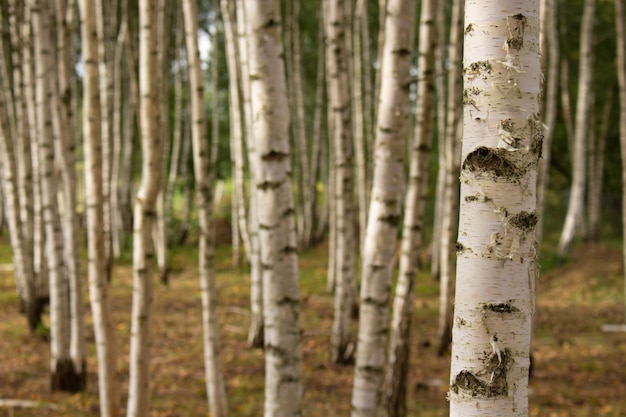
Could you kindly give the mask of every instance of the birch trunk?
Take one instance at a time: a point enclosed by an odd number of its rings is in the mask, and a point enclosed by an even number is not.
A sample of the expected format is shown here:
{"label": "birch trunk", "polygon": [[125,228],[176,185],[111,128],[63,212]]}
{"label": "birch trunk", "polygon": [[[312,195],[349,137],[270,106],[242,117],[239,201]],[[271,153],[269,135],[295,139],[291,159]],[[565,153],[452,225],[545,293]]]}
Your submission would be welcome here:
{"label": "birch trunk", "polygon": [[[63,244],[66,269],[69,283],[70,305],[70,350],[72,359],[79,374],[87,374],[83,369],[86,355],[85,350],[85,332],[83,291],[81,267],[78,242],[79,232],[77,209],[77,179],[75,153],[76,144],[74,130],[75,119],[72,98],[72,58],[70,52],[70,47],[74,40],[73,33],[76,10],[73,3],[68,4],[63,0],[56,0],[56,11],[57,47],[55,57],[56,77],[52,77],[50,81],[50,92],[53,127],[56,156],[58,154],[62,183],[63,208],[62,212]],[[49,18],[53,22],[51,14]]]}
{"label": "birch trunk", "polygon": [[557,14],[558,2],[554,0],[541,0],[541,38],[542,66],[546,79],[544,86],[544,104],[543,113],[544,135],[542,150],[542,157],[539,168],[538,177],[537,200],[538,223],[536,228],[537,244],[541,245],[543,234],[543,213],[545,206],[545,196],[549,180],[549,171],[551,156],[551,145],[555,124],[557,109],[558,79],[560,59],[559,50],[559,43],[557,29]]}
{"label": "birch trunk", "polygon": [[353,26],[350,32],[352,41],[351,72],[351,86],[350,88],[351,94],[353,121],[353,137],[356,163],[356,169],[359,233],[359,250],[361,254],[364,248],[368,217],[369,199],[368,174],[367,153],[365,141],[364,126],[365,112],[364,108],[363,79],[363,67],[369,65],[369,62],[364,62],[362,54],[361,37],[361,25],[363,24],[364,0],[357,0]]}
{"label": "birch trunk", "polygon": [[54,138],[51,103],[52,91],[50,69],[51,44],[49,13],[46,2],[36,0],[31,7],[33,30],[33,39],[35,47],[36,81],[36,98],[38,133],[40,137],[39,152],[39,160],[42,202],[46,240],[46,255],[49,272],[50,286],[50,322],[51,344],[51,390],[78,391],[84,386],[86,372],[82,363],[78,367],[72,359],[70,348],[71,336],[70,313],[70,285],[64,260],[62,228],[57,199],[57,187],[54,163],[55,159]]}
{"label": "birch trunk", "polygon": [[140,127],[141,135],[142,163],[141,180],[134,207],[133,258],[133,298],[131,320],[129,395],[127,413],[127,417],[143,417],[149,412],[150,402],[149,373],[151,334],[150,333],[153,296],[153,267],[154,253],[151,236],[156,216],[156,200],[161,187],[160,177],[162,173],[162,137],[158,131],[158,117],[159,106],[157,101],[159,85],[154,69],[156,68],[157,42],[155,22],[156,18],[156,4],[148,0],[140,0],[139,5],[139,18],[140,28],[139,51]]}
{"label": "birch trunk", "polygon": [[302,365],[301,336],[298,317],[300,308],[298,279],[297,246],[295,230],[294,205],[290,179],[290,155],[288,129],[289,117],[287,102],[285,76],[282,59],[281,26],[279,9],[273,0],[245,0],[246,15],[249,31],[249,52],[251,91],[256,151],[254,156],[259,175],[255,176],[254,190],[258,198],[257,214],[259,222],[259,232],[263,270],[263,287],[265,339],[265,416],[300,416],[301,412],[302,385],[301,381]]}
{"label": "birch trunk", "polygon": [[558,249],[559,254],[563,256],[567,254],[575,236],[577,228],[581,222],[583,214],[586,183],[586,136],[588,132],[589,116],[589,106],[591,90],[593,54],[593,25],[595,10],[595,0],[585,0],[581,29],[578,95],[576,109],[576,123],[574,135],[574,145],[572,166],[573,174],[567,212],[564,225],[559,242]]}
{"label": "birch trunk", "polygon": [[538,37],[539,33],[539,1],[466,1],[464,71],[465,93],[471,95],[472,101],[464,100],[464,131],[462,155],[460,224],[457,247],[457,285],[453,334],[450,392],[450,417],[466,417],[492,415],[505,416],[528,416],[528,378],[532,315],[534,308],[534,286],[537,273],[535,236],[537,167],[543,133],[539,118],[540,70]]}
{"label": "birch trunk", "polygon": [[215,284],[214,263],[213,196],[213,174],[208,174],[217,167],[210,165],[210,160],[204,104],[204,85],[198,43],[197,4],[191,0],[184,0],[183,5],[183,14],[191,96],[190,108],[191,112],[194,171],[196,182],[196,200],[200,227],[199,246],[199,271],[202,305],[204,360],[207,393],[210,415],[216,417],[224,417],[228,415],[224,381],[221,369],[219,327],[217,312],[217,292]]}
{"label": "birch trunk", "polygon": [[[616,29],[617,47],[617,71],[619,98],[619,117],[620,139],[620,145],[622,164],[622,236],[626,238],[626,209],[626,6],[624,0],[615,0]],[[622,251],[624,274],[625,282],[626,280],[626,245],[624,245]],[[624,311],[626,321],[626,308]]]}
{"label": "birch trunk", "polygon": [[240,265],[242,257],[239,247],[239,239],[243,244],[246,256],[250,255],[250,242],[247,221],[245,189],[245,172],[242,120],[239,86],[240,74],[238,67],[239,61],[237,39],[237,27],[234,1],[221,0],[222,10],[226,41],[227,64],[229,76],[229,90],[230,142],[233,185],[232,197],[233,247],[233,256],[235,264]]}
{"label": "birch trunk", "polygon": [[414,284],[420,264],[419,260],[422,247],[425,202],[428,188],[429,159],[432,146],[432,129],[434,98],[434,52],[437,42],[435,20],[436,0],[423,0],[421,6],[419,33],[419,48],[418,67],[420,71],[417,87],[416,122],[414,140],[410,148],[410,165],[406,196],[404,202],[404,217],[400,255],[399,274],[395,292],[390,333],[390,340],[381,412],[383,416],[402,417],[406,416],[407,383],[409,366],[411,317],[414,306]]}
{"label": "birch trunk", "polygon": [[437,338],[438,353],[442,357],[449,346],[451,333],[454,275],[454,235],[458,226],[459,194],[458,180],[460,167],[459,158],[460,146],[462,135],[462,109],[461,104],[465,101],[472,101],[471,93],[467,98],[462,83],[463,20],[464,0],[454,0],[452,6],[452,16],[450,28],[449,65],[447,94],[446,125],[443,150],[443,159],[445,170],[443,174],[443,186],[441,214],[441,228],[439,241],[435,241],[433,245],[439,245],[439,270],[440,290],[439,317]]}
{"label": "birch trunk", "polygon": [[103,184],[102,154],[99,87],[98,82],[98,41],[96,33],[96,13],[93,2],[89,0],[82,0],[80,4],[82,46],[82,55],[84,68],[83,91],[83,126],[85,162],[85,199],[87,215],[89,291],[94,325],[98,363],[98,373],[100,408],[100,415],[104,417],[117,417],[120,413],[120,401],[116,378],[116,351],[108,290],[105,242],[101,237],[104,229]]}
{"label": "birch trunk", "polygon": [[336,238],[334,259],[335,285],[334,317],[331,338],[331,362],[340,363],[349,361],[349,338],[350,314],[356,295],[355,258],[356,252],[355,229],[355,209],[353,199],[353,170],[351,112],[351,99],[349,89],[347,51],[345,42],[346,26],[342,2],[335,0],[325,0],[328,18],[325,23],[326,29],[327,54],[326,58],[327,68],[329,104],[332,112],[332,134],[334,174],[334,184],[335,213],[334,217]]}
{"label": "birch trunk", "polygon": [[[258,219],[254,212],[257,205],[257,195],[251,191],[249,201],[248,222],[247,226],[249,239],[250,283],[250,295],[251,317],[247,342],[249,347],[256,348],[263,348],[264,343],[263,336],[263,322],[262,269],[260,252]],[[250,178],[253,183],[257,169],[254,164],[254,155],[256,151],[254,135],[251,99],[248,44],[249,31],[246,22],[246,10],[242,0],[237,0],[237,13],[236,20],[238,36],[239,68],[239,74],[241,81],[242,100],[246,142],[248,151],[248,159],[250,166]]]}
{"label": "birch trunk", "polygon": [[397,230],[401,219],[402,195],[404,188],[404,155],[410,119],[409,87],[416,13],[416,3],[411,0],[389,0],[387,4],[381,80],[374,155],[374,171],[372,195],[364,243],[357,352],[352,397],[352,417],[376,416],[379,410],[385,361],[385,351],[389,326],[388,308],[392,274],[396,252]]}
{"label": "birch trunk", "polygon": [[603,177],[605,157],[606,141],[609,127],[611,123],[610,117],[613,106],[613,87],[610,87],[607,94],[598,125],[597,130],[594,122],[595,118],[592,109],[588,139],[590,149],[588,153],[589,162],[588,167],[587,204],[588,226],[588,239],[598,242],[599,236],[599,228],[602,199]]}
{"label": "birch trunk", "polygon": [[[42,310],[37,299],[36,285],[33,264],[33,206],[30,153],[26,106],[24,94],[21,48],[22,38],[20,31],[23,19],[23,9],[16,7],[15,2],[10,1],[6,10],[2,10],[2,32],[11,39],[4,40],[4,35],[0,41],[2,48],[2,59],[6,63],[11,61],[13,69],[6,65],[2,65],[3,93],[0,97],[0,145],[1,149],[0,162],[2,177],[2,215],[8,224],[13,255],[17,288],[30,330],[34,331],[40,323]],[[10,57],[7,51],[12,51]]]}

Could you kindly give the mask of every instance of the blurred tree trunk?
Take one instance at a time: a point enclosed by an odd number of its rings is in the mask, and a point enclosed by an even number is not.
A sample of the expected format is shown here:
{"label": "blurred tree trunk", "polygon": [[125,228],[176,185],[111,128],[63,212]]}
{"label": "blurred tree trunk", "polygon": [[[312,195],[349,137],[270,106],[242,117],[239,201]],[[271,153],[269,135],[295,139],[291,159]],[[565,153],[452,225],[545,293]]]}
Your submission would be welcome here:
{"label": "blurred tree trunk", "polygon": [[24,18],[24,9],[16,6],[14,1],[2,2],[0,28],[2,35],[0,39],[0,51],[3,63],[1,76],[2,92],[0,96],[0,166],[2,170],[2,214],[8,224],[15,268],[15,274],[17,290],[30,331],[34,331],[41,322],[42,307],[38,301],[35,274],[33,266],[33,202],[31,173],[32,169],[27,118],[27,110],[24,93],[24,75],[22,69],[22,36],[20,31]]}
{"label": "blurred tree trunk", "polygon": [[111,49],[113,47],[111,26],[115,26],[115,20],[117,16],[115,2],[106,1],[106,10],[104,0],[95,0],[95,6],[97,39],[98,37],[97,52],[100,108],[102,157],[102,171],[103,181],[102,188],[103,222],[102,237],[104,244],[108,274],[111,270],[112,254],[111,239],[113,224],[113,216],[114,212],[111,202],[111,194],[115,188],[111,188],[112,162],[115,155],[113,151],[112,123],[114,110],[113,103],[114,82],[113,75],[113,63]]}
{"label": "blurred tree trunk", "polygon": [[[201,67],[198,43],[197,4],[192,0],[184,0],[183,5],[183,14],[191,97],[190,107],[191,113],[194,171],[196,182],[196,203],[200,227],[199,240],[199,271],[202,305],[202,313],[204,360],[206,384],[210,415],[216,417],[225,417],[228,413],[225,386],[221,368],[219,326],[217,314],[217,292],[215,284],[214,261],[213,195],[215,165],[210,166],[209,144],[207,136],[203,73]],[[213,43],[211,48],[216,48],[217,44]],[[217,61],[210,64],[217,65]]]}
{"label": "blurred tree trunk", "polygon": [[108,294],[107,269],[107,260],[103,236],[104,224],[103,184],[106,180],[103,175],[101,128],[105,125],[100,120],[102,104],[98,82],[99,72],[99,60],[103,56],[98,54],[99,42],[96,29],[97,21],[94,3],[89,0],[81,0],[80,6],[82,46],[82,60],[84,67],[83,90],[83,126],[85,165],[85,209],[87,213],[89,291],[93,318],[98,364],[100,415],[104,417],[117,417],[120,413],[120,401],[116,378],[116,350],[110,304]]}
{"label": "blurred tree trunk", "polygon": [[434,52],[437,42],[437,29],[435,24],[436,0],[423,0],[421,6],[419,33],[419,47],[418,66],[421,70],[417,86],[416,120],[415,133],[410,149],[410,165],[407,191],[404,202],[404,219],[400,252],[400,266],[393,304],[390,338],[381,414],[390,417],[405,417],[407,404],[411,317],[414,306],[415,281],[420,264],[420,254],[423,244],[424,214],[428,185],[429,161],[432,145],[433,110],[435,102]]}
{"label": "blurred tree trunk", "polygon": [[355,259],[356,251],[355,228],[356,216],[353,198],[353,185],[352,174],[353,166],[351,112],[351,99],[349,89],[348,57],[345,39],[347,35],[346,24],[342,2],[335,0],[325,0],[328,18],[325,22],[326,31],[327,53],[326,57],[329,98],[329,105],[332,110],[332,132],[334,179],[335,212],[334,217],[336,238],[334,259],[335,287],[334,319],[331,334],[331,362],[340,363],[349,361],[349,334],[350,316],[356,295],[356,282]]}
{"label": "blurred tree trunk", "polygon": [[586,142],[586,137],[588,133],[591,86],[593,71],[592,65],[593,59],[593,26],[595,10],[595,0],[585,0],[580,36],[580,52],[578,92],[576,110],[576,123],[574,135],[574,142],[572,166],[572,181],[565,222],[558,245],[558,251],[561,256],[565,256],[569,251],[570,247],[583,216],[586,182],[586,153],[587,149]]}
{"label": "blurred tree trunk", "polygon": [[445,170],[443,183],[441,229],[439,241],[434,241],[433,245],[439,245],[439,268],[440,290],[439,317],[437,337],[438,353],[441,357],[450,345],[452,318],[454,271],[455,235],[458,225],[459,193],[460,147],[462,135],[463,100],[471,101],[472,97],[466,98],[462,83],[462,67],[464,23],[464,0],[454,0],[452,4],[452,15],[450,29],[450,43],[448,59],[450,68],[448,73],[446,130],[443,146],[439,148],[443,155]]}
{"label": "blurred tree trunk", "polygon": [[539,117],[540,73],[539,40],[539,1],[473,1],[466,2],[464,69],[464,129],[462,155],[460,223],[457,247],[457,285],[454,318],[449,399],[451,417],[493,416],[528,416],[528,378],[532,315],[534,310],[534,285],[538,271],[534,229],[537,221],[536,204],[536,175],[543,131]]}
{"label": "blurred tree trunk", "polygon": [[280,15],[277,5],[273,0],[245,0],[245,6],[249,35],[248,39],[252,105],[255,137],[255,150],[253,166],[259,169],[254,177],[253,192],[257,193],[258,203],[256,210],[259,222],[259,233],[263,274],[263,287],[265,339],[265,416],[301,416],[302,369],[301,332],[298,319],[300,310],[297,247],[292,188],[290,180],[289,113],[284,70]]}
{"label": "blurred tree trunk", "polygon": [[151,337],[150,333],[153,296],[153,269],[154,251],[151,235],[156,217],[156,205],[161,186],[161,179],[163,158],[162,149],[162,135],[158,132],[160,107],[157,98],[161,96],[159,78],[154,68],[159,69],[157,59],[159,38],[156,24],[157,16],[156,4],[148,0],[139,0],[139,25],[140,29],[139,48],[140,130],[141,134],[142,168],[141,180],[134,207],[133,258],[133,297],[131,321],[129,396],[127,413],[128,417],[141,417],[148,414],[150,406],[149,370]]}
{"label": "blurred tree trunk", "polygon": [[437,75],[435,78],[436,97],[436,106],[437,114],[436,118],[437,128],[437,158],[438,158],[434,205],[433,231],[430,246],[430,259],[431,275],[435,280],[439,281],[440,277],[440,247],[444,198],[445,160],[445,153],[444,146],[445,142],[447,125],[446,120],[447,115],[446,110],[447,106],[446,83],[448,70],[446,69],[447,65],[447,51],[448,47],[447,34],[449,34],[446,23],[446,2],[439,2],[437,5],[435,21],[438,29],[438,36],[437,45],[435,48],[435,71]]}
{"label": "blurred tree trunk", "polygon": [[364,105],[363,78],[363,68],[371,64],[363,60],[361,24],[363,24],[364,0],[357,0],[352,27],[347,33],[351,41],[351,54],[347,56],[350,63],[350,88],[352,108],[353,136],[356,165],[356,192],[358,204],[358,210],[359,240],[358,249],[361,254],[364,247],[368,216],[370,190],[368,186],[368,162],[364,128],[365,110]]}
{"label": "blurred tree trunk", "polygon": [[64,256],[64,238],[57,198],[58,192],[55,165],[55,149],[53,125],[53,114],[51,106],[57,104],[50,101],[54,94],[52,90],[53,74],[51,35],[51,22],[47,3],[39,0],[33,3],[30,10],[32,16],[33,32],[33,41],[35,48],[37,126],[39,138],[39,164],[45,232],[46,252],[50,283],[50,323],[51,345],[51,390],[78,391],[84,388],[86,372],[83,362],[75,363],[72,357],[71,344],[70,282]]}
{"label": "blurred tree trunk", "polygon": [[538,221],[536,229],[537,246],[541,245],[543,234],[543,214],[545,207],[545,197],[549,181],[549,172],[551,156],[551,146],[557,111],[559,65],[560,63],[558,34],[557,29],[557,8],[558,2],[554,0],[541,0],[541,14],[540,37],[542,56],[542,70],[546,78],[544,85],[543,114],[544,136],[542,148],[542,157],[538,171],[537,201]]}
{"label": "blurred tree trunk", "polygon": [[[626,6],[624,0],[615,0],[615,7],[616,30],[617,46],[617,73],[619,97],[619,119],[620,141],[622,172],[622,235],[626,240]],[[622,252],[624,277],[626,282],[626,245],[623,245]],[[626,308],[624,311],[626,321]]]}
{"label": "blurred tree trunk", "polygon": [[374,155],[374,173],[372,193],[364,245],[360,302],[360,315],[352,400],[352,417],[377,416],[379,412],[389,326],[388,309],[392,275],[396,252],[398,227],[400,223],[402,208],[402,194],[405,188],[404,161],[411,111],[409,97],[416,11],[416,2],[409,0],[388,0],[381,67],[382,69]]}
{"label": "blurred tree trunk", "polygon": [[[24,85],[24,99],[27,113],[29,137],[25,138],[24,147],[25,152],[30,148],[30,155],[25,155],[29,160],[24,163],[30,166],[32,170],[24,175],[30,176],[33,193],[33,267],[35,275],[37,298],[42,305],[42,300],[50,301],[50,284],[48,264],[45,258],[45,235],[44,216],[42,208],[42,200],[41,169],[39,162],[40,144],[40,136],[37,118],[36,89],[36,78],[34,64],[34,48],[21,48],[22,56],[22,66]],[[30,11],[31,5],[24,2],[23,7],[22,41],[24,45],[33,45],[32,16]],[[28,146],[26,140],[30,141]]]}
{"label": "blurred tree trunk", "polygon": [[592,104],[591,110],[589,132],[587,140],[589,145],[588,160],[587,205],[588,225],[588,238],[592,241],[597,242],[599,238],[599,227],[602,201],[603,177],[605,158],[606,141],[610,124],[611,111],[613,107],[613,93],[614,89],[612,85],[608,90],[607,93],[599,122],[596,127],[595,114]]}
{"label": "blurred tree trunk", "polygon": [[[249,200],[248,222],[247,226],[249,238],[250,284],[251,282],[250,293],[251,317],[247,343],[250,348],[263,348],[264,342],[263,336],[264,332],[263,321],[263,298],[262,267],[260,254],[259,231],[258,219],[255,213],[257,205],[257,195],[251,190]],[[236,18],[239,59],[238,72],[241,84],[243,112],[245,131],[251,182],[253,183],[258,170],[254,163],[254,154],[256,150],[253,126],[253,120],[251,98],[251,92],[248,50],[249,31],[246,22],[246,10],[242,0],[236,0],[237,9]]]}
{"label": "blurred tree trunk", "polygon": [[57,156],[61,174],[63,203],[62,218],[65,265],[69,283],[70,329],[70,353],[76,369],[83,379],[80,383],[83,389],[86,382],[86,373],[83,369],[86,361],[83,289],[79,245],[79,217],[77,211],[77,177],[75,152],[77,127],[75,121],[73,103],[71,98],[74,94],[71,87],[75,77],[71,45],[75,42],[74,34],[77,20],[75,2],[67,3],[63,0],[56,0],[56,23],[53,15],[49,14],[50,24],[56,26],[56,49],[51,61],[56,71],[50,72],[51,78],[49,82],[55,152]]}
{"label": "blurred tree trunk", "polygon": [[233,256],[235,264],[240,265],[244,255],[240,252],[239,244],[240,238],[246,256],[250,255],[250,240],[247,219],[245,181],[244,139],[240,95],[240,53],[237,42],[237,22],[235,6],[236,1],[221,0],[222,11],[226,40],[226,49],[229,78],[229,87],[230,143],[233,185],[232,190]]}

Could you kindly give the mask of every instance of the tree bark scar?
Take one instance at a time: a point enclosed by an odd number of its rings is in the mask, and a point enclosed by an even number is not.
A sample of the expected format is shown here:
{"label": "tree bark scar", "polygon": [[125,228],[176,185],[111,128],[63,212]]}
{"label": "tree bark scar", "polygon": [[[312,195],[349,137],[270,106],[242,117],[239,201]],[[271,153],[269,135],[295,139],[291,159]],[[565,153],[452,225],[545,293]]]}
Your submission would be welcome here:
{"label": "tree bark scar", "polygon": [[[507,373],[513,362],[510,350],[506,348],[500,355],[492,354],[486,359],[485,370],[475,373],[468,370],[461,370],[455,377],[450,387],[451,391],[457,394],[465,394],[474,397],[490,398],[497,397],[506,397],[508,394],[508,388]],[[487,379],[480,378],[479,375],[484,375]]]}

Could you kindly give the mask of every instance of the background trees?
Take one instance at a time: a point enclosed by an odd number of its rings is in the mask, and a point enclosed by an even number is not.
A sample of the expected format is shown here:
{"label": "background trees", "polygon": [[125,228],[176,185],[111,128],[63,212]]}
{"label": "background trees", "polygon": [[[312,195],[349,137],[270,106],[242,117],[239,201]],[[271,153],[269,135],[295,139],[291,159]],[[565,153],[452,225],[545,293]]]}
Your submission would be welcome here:
{"label": "background trees", "polygon": [[[461,89],[458,40],[469,29],[461,23],[463,1],[413,4],[418,11],[396,12],[396,1],[282,2],[265,22],[285,56],[271,73],[285,72],[277,105],[259,103],[266,51],[250,48],[262,26],[250,26],[252,1],[185,2],[187,34],[183,34],[183,13],[164,1],[149,4],[153,29],[148,36],[139,0],[96,2],[93,13],[74,1],[32,2],[1,0],[0,123],[4,214],[11,236],[17,289],[31,330],[50,328],[54,356],[73,363],[76,384],[54,383],[59,389],[82,389],[84,341],[81,289],[82,238],[88,235],[88,273],[103,290],[121,285],[113,272],[109,288],[102,282],[102,250],[110,272],[126,261],[131,244],[136,254],[130,414],[146,414],[146,387],[152,295],[154,257],[162,273],[168,272],[165,242],[176,252],[198,246],[207,353],[207,380],[220,380],[216,296],[226,283],[214,282],[212,224],[219,236],[218,243],[231,244],[233,257],[250,273],[249,345],[263,348],[268,318],[284,318],[281,313],[263,311],[270,304],[293,315],[290,330],[295,339],[296,286],[316,278],[296,273],[296,252],[308,253],[312,245],[328,242],[328,280],[335,302],[334,324],[328,341],[331,361],[348,366],[355,357],[354,330],[361,326],[360,346],[370,345],[374,358],[360,348],[356,366],[376,374],[364,401],[375,403],[386,373],[386,401],[402,414],[402,372],[413,368],[400,358],[403,347],[416,344],[406,334],[422,267],[432,263],[441,279],[440,351],[447,354],[450,296],[445,296],[453,281],[455,208],[458,204],[458,109],[479,114],[481,97],[474,89]],[[546,2],[544,56],[549,57],[545,82],[545,155],[557,155],[543,166],[543,177],[551,181],[538,189],[546,208],[545,224],[535,227],[550,254],[560,233],[569,195],[582,203],[575,230],[583,237],[608,236],[619,214],[621,164],[617,156],[615,110],[610,97],[617,84],[614,66],[613,2],[596,2],[594,13],[582,11],[592,2]],[[404,59],[402,70],[389,70],[385,52],[395,33],[405,31],[409,46],[399,46],[392,53]],[[263,286],[289,281],[289,296],[264,299]],[[96,318],[97,297],[89,302],[96,326],[104,335],[107,320]],[[279,111],[284,112],[269,138],[261,135]],[[360,316],[356,322],[357,275],[362,274]],[[394,321],[388,320],[386,305],[396,289]],[[209,382],[207,395],[224,398],[223,389]],[[51,324],[42,312],[49,288]],[[401,259],[399,284],[392,278],[397,256]],[[286,263],[270,271],[274,254]],[[569,194],[570,182],[588,184]],[[390,349],[384,340],[387,327],[393,337]],[[404,16],[420,23],[400,24]],[[568,221],[568,240],[576,241]]]}

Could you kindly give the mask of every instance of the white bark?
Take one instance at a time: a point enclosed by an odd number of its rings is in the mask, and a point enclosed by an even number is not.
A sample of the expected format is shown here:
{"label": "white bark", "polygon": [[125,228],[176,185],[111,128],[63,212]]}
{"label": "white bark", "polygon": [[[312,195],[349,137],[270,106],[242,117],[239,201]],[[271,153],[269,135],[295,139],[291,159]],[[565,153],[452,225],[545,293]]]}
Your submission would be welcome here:
{"label": "white bark", "polygon": [[465,101],[471,102],[472,98],[463,91],[462,80],[463,21],[464,0],[454,0],[452,6],[452,12],[448,60],[450,67],[448,74],[446,125],[443,147],[438,150],[443,153],[442,160],[444,164],[440,235],[438,241],[434,241],[433,245],[439,245],[438,255],[440,288],[439,317],[437,338],[438,354],[442,357],[449,346],[452,315],[454,273],[454,235],[456,231],[459,207],[458,196],[458,181],[460,165],[459,156],[462,133],[462,109],[461,104]]}
{"label": "white bark", "polygon": [[214,262],[213,197],[213,176],[206,174],[217,168],[209,164],[210,160],[204,103],[204,85],[198,46],[197,4],[192,0],[184,0],[183,5],[183,15],[188,62],[191,97],[191,128],[193,148],[194,171],[196,182],[196,200],[200,227],[199,246],[199,271],[202,305],[202,313],[204,360],[207,393],[210,415],[216,417],[224,417],[228,415],[225,387],[221,368],[219,326],[217,314],[217,292],[215,284]]}
{"label": "white bark", "polygon": [[285,76],[282,58],[281,27],[279,10],[274,0],[245,0],[245,4],[249,33],[249,52],[251,91],[256,150],[254,163],[258,168],[258,175],[254,179],[254,190],[258,197],[257,215],[259,222],[259,233],[263,271],[263,285],[265,340],[265,416],[301,416],[302,384],[301,380],[302,366],[301,335],[298,319],[300,311],[293,194],[290,179],[290,155],[288,129],[289,117],[287,102]]}
{"label": "white bark", "polygon": [[335,182],[334,186],[335,212],[333,218],[335,222],[335,245],[334,250],[335,292],[334,317],[331,338],[331,361],[338,363],[349,359],[346,355],[349,343],[349,330],[351,309],[356,296],[355,271],[356,242],[355,235],[355,206],[353,200],[353,171],[351,112],[348,73],[347,51],[345,42],[346,26],[342,2],[335,0],[324,0],[328,18],[325,22],[326,31],[327,53],[326,57],[329,105],[332,113],[332,120],[330,124],[333,128],[331,140],[333,148],[334,177],[330,180]]}
{"label": "white bark", "polygon": [[352,417],[377,416],[381,393],[389,326],[389,296],[394,259],[396,253],[397,231],[401,216],[402,196],[404,189],[404,155],[408,135],[410,116],[409,89],[416,11],[416,3],[410,0],[388,0],[386,15],[379,108],[375,134],[376,133],[373,187],[364,245],[360,305],[360,314],[355,372],[352,399]]}
{"label": "white bark", "polygon": [[573,174],[567,212],[563,229],[559,242],[558,249],[559,254],[563,256],[568,252],[575,235],[577,228],[581,222],[583,214],[586,183],[586,137],[588,133],[589,113],[589,106],[591,90],[593,54],[593,25],[595,10],[595,0],[585,0],[580,36],[581,43],[580,50],[578,94],[576,109],[576,123],[574,135],[574,145],[572,167]]}
{"label": "white bark", "polygon": [[100,415],[104,417],[117,417],[120,413],[119,393],[116,382],[116,351],[108,292],[105,243],[101,238],[104,226],[103,193],[102,189],[104,181],[102,163],[99,86],[98,81],[98,61],[96,27],[96,14],[92,0],[82,0],[80,6],[81,19],[82,55],[84,68],[83,89],[83,125],[85,164],[85,205],[87,217],[89,290],[93,319],[98,361],[98,374],[100,409]]}
{"label": "white bark", "polygon": [[539,0],[473,1],[466,1],[464,72],[466,98],[471,95],[472,101],[465,100],[461,182],[461,207],[457,251],[457,280],[449,399],[451,417],[494,416],[528,416],[528,378],[531,322],[534,308],[534,285],[537,272],[534,228],[536,224],[536,189],[537,167],[543,133],[539,118],[540,73],[538,40],[539,18]]}
{"label": "white bark", "polygon": [[139,21],[140,27],[139,50],[140,129],[141,133],[142,167],[141,180],[134,207],[133,258],[133,298],[131,322],[129,395],[127,413],[127,417],[143,417],[149,412],[150,402],[149,371],[151,338],[150,333],[153,296],[153,267],[154,253],[151,235],[156,217],[156,201],[161,187],[162,161],[162,136],[158,130],[158,112],[160,108],[157,101],[159,85],[155,70],[157,50],[156,21],[156,5],[151,0],[140,0],[139,5]]}
{"label": "white bark", "polygon": [[543,233],[543,213],[545,206],[545,196],[549,180],[549,171],[551,156],[551,145],[555,124],[557,109],[558,80],[560,60],[559,49],[559,42],[557,30],[557,14],[558,2],[554,0],[541,0],[541,37],[542,67],[545,77],[543,100],[544,104],[543,111],[544,136],[542,148],[542,156],[539,168],[538,178],[537,201],[538,223],[536,229],[537,243],[541,245]]}
{"label": "white bark", "polygon": [[419,33],[419,46],[418,67],[420,71],[417,88],[416,118],[415,133],[410,149],[410,167],[404,206],[404,216],[398,278],[394,296],[387,367],[383,397],[383,415],[393,417],[402,417],[406,415],[407,382],[409,367],[411,317],[414,306],[414,284],[420,264],[419,259],[422,248],[425,203],[428,189],[428,178],[429,158],[431,153],[434,98],[434,52],[437,41],[435,20],[436,0],[423,0],[421,6]]}

